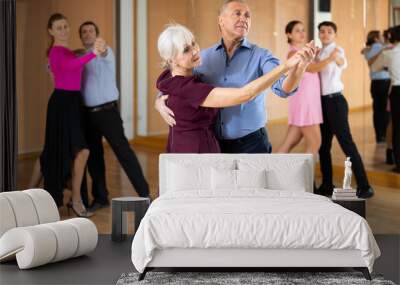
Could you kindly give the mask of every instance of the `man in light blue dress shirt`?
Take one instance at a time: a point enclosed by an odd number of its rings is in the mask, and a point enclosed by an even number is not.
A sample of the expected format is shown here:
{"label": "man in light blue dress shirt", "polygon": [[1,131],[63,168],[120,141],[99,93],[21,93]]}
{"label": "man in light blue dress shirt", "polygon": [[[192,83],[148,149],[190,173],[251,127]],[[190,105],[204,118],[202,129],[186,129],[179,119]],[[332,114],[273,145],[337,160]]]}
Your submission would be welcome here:
{"label": "man in light blue dress shirt", "polygon": [[[195,71],[202,81],[220,87],[240,87],[270,71],[279,65],[279,60],[269,51],[249,42],[246,37],[249,31],[251,23],[250,10],[245,1],[238,0],[225,1],[221,8],[218,20],[222,38],[219,43],[201,52],[202,64]],[[216,124],[216,134],[220,144],[222,153],[271,153],[271,147],[265,127],[267,120],[265,101],[266,91],[253,100],[247,103],[232,107],[220,109],[219,118]],[[289,73],[287,77],[283,77],[273,84],[271,90],[280,97],[286,97],[292,94],[297,90],[292,86],[297,86],[303,73],[296,69]],[[156,108],[167,123],[172,127],[175,123],[172,112],[165,104],[167,95],[156,98]]]}
{"label": "man in light blue dress shirt", "polygon": [[[112,49],[108,46],[106,52],[86,65],[83,73],[82,88],[82,93],[86,109],[87,137],[90,153],[88,161],[88,166],[89,172],[92,178],[92,193],[94,200],[89,210],[94,211],[105,206],[109,205],[107,187],[106,187],[104,154],[102,140],[103,136],[107,140],[135,189],[141,197],[149,197],[149,188],[137,158],[128,141],[124,133],[122,122],[117,105],[119,94],[116,84],[115,59]],[[91,50],[96,39],[99,33],[99,29],[95,23],[89,21],[82,24],[79,30],[81,40],[87,51]]]}

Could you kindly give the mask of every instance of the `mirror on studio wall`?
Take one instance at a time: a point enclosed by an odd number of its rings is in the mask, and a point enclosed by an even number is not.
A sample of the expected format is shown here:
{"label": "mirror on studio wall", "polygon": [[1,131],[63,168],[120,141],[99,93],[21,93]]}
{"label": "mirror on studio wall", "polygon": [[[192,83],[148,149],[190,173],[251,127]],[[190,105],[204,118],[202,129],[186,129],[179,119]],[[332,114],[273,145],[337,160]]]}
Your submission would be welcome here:
{"label": "mirror on studio wall", "polygon": [[[365,165],[368,169],[388,171],[391,167],[385,163],[386,157],[386,144],[384,140],[378,144],[376,140],[376,134],[373,121],[373,102],[370,90],[371,79],[368,65],[364,56],[361,52],[366,46],[367,35],[369,31],[374,30],[380,31],[381,35],[389,26],[390,18],[399,18],[396,14],[394,7],[400,8],[400,0],[366,0],[362,1],[356,0],[341,1],[321,0],[311,0],[313,16],[313,23],[309,26],[313,31],[314,38],[317,44],[321,45],[318,36],[318,24],[323,21],[332,21],[336,23],[338,28],[336,42],[344,49],[348,63],[348,67],[343,71],[342,80],[344,84],[344,95],[347,101],[349,108],[349,118],[350,126],[353,138],[362,157]],[[345,157],[336,140],[334,140],[333,147],[338,149],[339,156],[333,158],[335,165],[341,165]],[[391,6],[393,8],[392,14],[389,12]]]}
{"label": "mirror on studio wall", "polygon": [[[363,134],[364,147],[362,155],[367,169],[386,172],[390,172],[393,166],[386,163],[386,158],[387,149],[391,147],[391,127],[389,113],[387,105],[389,82],[383,84],[387,87],[377,89],[383,89],[376,93],[377,88],[376,79],[380,82],[382,78],[388,79],[388,72],[372,74],[364,56],[360,54],[363,62],[363,85],[364,89],[363,93],[364,103],[363,114],[362,118],[364,127],[362,128]],[[366,53],[369,57],[373,56],[376,52],[377,47],[382,48],[389,43],[371,41],[367,39],[370,32],[377,31],[382,41],[384,32],[391,26],[390,13],[391,0],[367,0],[359,2],[363,2],[363,43],[361,47],[367,48]],[[381,97],[377,96],[380,92],[384,92],[386,96]],[[368,40],[372,44],[367,45]]]}

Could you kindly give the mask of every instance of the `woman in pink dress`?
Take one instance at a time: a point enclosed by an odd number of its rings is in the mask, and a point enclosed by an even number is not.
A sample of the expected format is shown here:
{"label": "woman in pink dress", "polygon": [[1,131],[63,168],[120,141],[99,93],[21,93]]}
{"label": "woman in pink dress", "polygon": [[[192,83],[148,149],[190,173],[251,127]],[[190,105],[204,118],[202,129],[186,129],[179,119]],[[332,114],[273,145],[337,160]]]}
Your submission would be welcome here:
{"label": "woman in pink dress", "polygon": [[47,110],[45,139],[44,148],[40,158],[40,171],[44,179],[44,187],[52,196],[58,207],[63,206],[63,190],[68,180],[71,179],[72,189],[72,198],[68,205],[78,216],[89,217],[93,214],[88,212],[82,202],[80,189],[89,153],[83,129],[81,97],[81,75],[85,64],[104,51],[104,44],[101,38],[97,40],[94,50],[81,57],[77,57],[68,47],[69,33],[69,26],[66,17],[58,13],[52,15],[48,22],[48,31],[51,38],[51,43],[47,54],[49,59],[50,69],[53,76],[55,88],[49,100]]}
{"label": "woman in pink dress", "polygon": [[[322,113],[320,87],[318,72],[333,60],[337,52],[335,50],[328,59],[323,61],[311,63],[307,68],[299,85],[297,92],[289,98],[288,130],[283,144],[279,147],[278,152],[283,153],[289,153],[301,140],[304,137],[306,144],[306,152],[317,155],[321,142],[320,125],[322,122]],[[295,20],[288,23],[285,30],[288,39],[289,47],[288,59],[292,56],[306,44],[306,35],[303,23]]]}

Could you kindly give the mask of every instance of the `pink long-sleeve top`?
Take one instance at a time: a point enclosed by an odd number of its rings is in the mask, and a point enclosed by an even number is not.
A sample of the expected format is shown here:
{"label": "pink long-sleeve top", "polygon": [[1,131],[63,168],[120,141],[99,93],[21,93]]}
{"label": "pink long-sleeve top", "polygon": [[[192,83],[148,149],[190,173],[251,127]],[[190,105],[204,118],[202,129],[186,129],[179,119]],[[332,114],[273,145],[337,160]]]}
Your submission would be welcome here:
{"label": "pink long-sleeve top", "polygon": [[79,91],[81,88],[81,77],[83,69],[85,64],[97,56],[92,52],[85,54],[84,56],[78,57],[70,50],[68,48],[61,46],[53,46],[50,51],[49,58],[50,68],[54,76],[55,88],[58,89],[74,91]]}

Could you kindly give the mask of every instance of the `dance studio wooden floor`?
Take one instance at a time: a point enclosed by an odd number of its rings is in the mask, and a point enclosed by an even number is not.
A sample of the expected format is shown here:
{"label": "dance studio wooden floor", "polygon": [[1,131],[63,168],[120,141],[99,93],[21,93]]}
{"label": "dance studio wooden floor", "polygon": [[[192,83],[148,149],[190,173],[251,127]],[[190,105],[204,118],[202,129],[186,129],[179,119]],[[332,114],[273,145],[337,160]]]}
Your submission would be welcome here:
{"label": "dance studio wooden floor", "polygon": [[[375,234],[387,234],[400,233],[400,175],[389,172],[393,166],[385,165],[385,145],[375,145],[372,124],[372,115],[371,110],[365,112],[355,112],[350,115],[350,122],[353,135],[367,169],[370,181],[375,190],[375,196],[367,202],[367,219],[372,229]],[[158,195],[158,155],[164,151],[165,136],[149,138],[139,138],[134,141],[133,147],[139,159],[151,189],[151,196],[154,200]],[[137,195],[111,149],[106,146],[105,155],[107,172],[106,173],[110,197],[133,196]],[[35,159],[35,156],[26,156],[20,159],[18,167],[18,189],[26,189],[28,184]],[[111,230],[111,206],[96,212],[92,219],[96,224],[100,234],[109,234]],[[333,148],[333,155],[336,186],[340,185],[343,173],[344,156],[335,140]],[[286,123],[271,123],[268,127],[269,134],[272,144],[276,147],[283,141],[286,129]],[[69,218],[66,209],[61,209],[61,218]],[[293,152],[302,152],[304,147],[301,143]],[[321,178],[317,166],[316,173],[317,186]],[[66,191],[66,200],[70,196],[69,191]],[[129,232],[134,230],[128,227]],[[128,220],[132,219],[131,215]]]}

